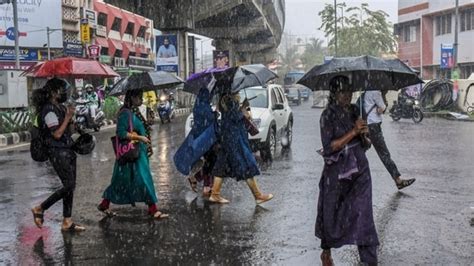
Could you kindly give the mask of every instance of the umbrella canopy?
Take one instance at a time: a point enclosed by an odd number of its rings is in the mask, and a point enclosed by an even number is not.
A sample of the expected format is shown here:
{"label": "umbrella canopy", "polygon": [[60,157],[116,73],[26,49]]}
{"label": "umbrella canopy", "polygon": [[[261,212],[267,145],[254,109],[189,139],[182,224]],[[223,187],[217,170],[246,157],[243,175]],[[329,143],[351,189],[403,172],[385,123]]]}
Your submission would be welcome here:
{"label": "umbrella canopy", "polygon": [[228,68],[212,68],[202,72],[193,75],[185,82],[184,91],[185,91],[197,94],[201,88],[206,87],[212,91],[217,84],[218,89],[218,93],[223,93],[228,92],[235,93],[245,88],[256,86],[263,86],[269,81],[278,77],[274,72],[270,70],[262,64],[253,64],[251,65],[246,65]]}
{"label": "umbrella canopy", "polygon": [[393,59],[385,60],[380,58],[369,56],[362,56],[358,57],[334,58],[326,64],[315,66],[304,75],[297,83],[305,86],[314,90],[329,90],[329,83],[332,78],[339,75],[343,75],[349,77],[354,91],[367,90],[396,90],[411,85],[418,84],[423,82],[411,68],[398,59]]}
{"label": "umbrella canopy", "polygon": [[107,78],[120,76],[108,66],[95,60],[90,60],[82,58],[70,57],[65,57],[37,63],[21,74],[24,76],[28,76],[40,78],[57,77],[71,78],[96,77]]}
{"label": "umbrella canopy", "polygon": [[158,90],[160,89],[171,88],[183,83],[185,82],[179,77],[172,73],[163,71],[153,71],[149,72],[135,73],[128,77],[122,79],[115,84],[112,88],[109,94],[113,96],[125,94],[127,90],[139,89],[143,89],[145,91]]}
{"label": "umbrella canopy", "polygon": [[210,92],[213,88],[215,84],[216,79],[215,78],[215,74],[223,72],[229,69],[230,68],[227,67],[223,68],[211,68],[204,70],[204,71],[192,74],[186,81],[184,85],[183,91],[184,91],[198,95],[201,88],[208,88]]}

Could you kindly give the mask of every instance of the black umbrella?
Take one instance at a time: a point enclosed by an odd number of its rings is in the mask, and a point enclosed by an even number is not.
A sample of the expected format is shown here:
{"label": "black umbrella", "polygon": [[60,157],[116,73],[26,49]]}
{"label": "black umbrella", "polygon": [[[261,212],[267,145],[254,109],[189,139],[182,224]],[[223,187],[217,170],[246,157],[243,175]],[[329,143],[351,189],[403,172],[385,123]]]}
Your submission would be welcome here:
{"label": "black umbrella", "polygon": [[411,85],[418,84],[423,82],[411,68],[398,59],[391,59],[385,60],[380,58],[369,56],[334,58],[328,63],[314,67],[305,74],[297,83],[310,88],[314,91],[317,90],[329,90],[329,83],[332,78],[339,75],[343,75],[349,77],[352,87],[354,91],[369,90],[397,90]]}
{"label": "black umbrella", "polygon": [[233,74],[231,89],[231,92],[234,93],[246,88],[256,86],[263,86],[268,82],[274,79],[278,78],[277,74],[261,64],[254,64],[250,65],[245,65],[237,67],[236,68]]}
{"label": "black umbrella", "polygon": [[170,88],[174,87],[185,82],[181,78],[172,73],[163,71],[154,71],[150,72],[135,73],[128,77],[122,79],[115,84],[110,91],[109,95],[114,96],[124,94],[128,90],[138,89],[142,89],[145,91],[149,91]]}

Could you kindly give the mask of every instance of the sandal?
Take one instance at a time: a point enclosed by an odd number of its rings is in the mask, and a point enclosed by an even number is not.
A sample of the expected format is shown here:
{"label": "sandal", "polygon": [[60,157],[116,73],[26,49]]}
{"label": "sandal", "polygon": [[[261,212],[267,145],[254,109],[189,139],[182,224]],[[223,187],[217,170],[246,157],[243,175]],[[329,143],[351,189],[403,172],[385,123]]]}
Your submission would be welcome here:
{"label": "sandal", "polygon": [[153,219],[154,218],[159,220],[164,219],[169,217],[169,215],[161,212],[160,211],[156,211],[153,215]]}
{"label": "sandal", "polygon": [[72,223],[70,227],[66,228],[62,228],[61,231],[64,232],[80,232],[85,231],[85,227],[82,226],[74,223]]}
{"label": "sandal", "polygon": [[196,179],[192,176],[188,177],[187,179],[190,185],[193,192],[197,193],[197,183]]}
{"label": "sandal", "polygon": [[413,178],[411,179],[403,179],[401,183],[396,184],[397,188],[400,190],[413,184],[416,180],[417,179]]}
{"label": "sandal", "polygon": [[100,203],[97,207],[98,210],[103,213],[108,217],[113,217],[117,215],[116,213],[111,211],[110,209],[105,207],[101,204]]}
{"label": "sandal", "polygon": [[43,212],[39,213],[35,212],[35,210],[33,209],[31,209],[34,218],[34,222],[38,228],[42,228],[42,226],[44,222],[44,214]]}

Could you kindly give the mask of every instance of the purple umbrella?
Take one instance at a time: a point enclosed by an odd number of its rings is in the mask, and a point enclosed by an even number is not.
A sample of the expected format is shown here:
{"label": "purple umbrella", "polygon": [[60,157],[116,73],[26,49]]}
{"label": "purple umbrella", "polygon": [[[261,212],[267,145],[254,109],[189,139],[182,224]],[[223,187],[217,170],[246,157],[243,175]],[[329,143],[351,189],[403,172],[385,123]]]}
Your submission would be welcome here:
{"label": "purple umbrella", "polygon": [[196,73],[191,75],[185,82],[183,90],[190,93],[197,94],[198,94],[201,89],[204,88],[208,88],[211,92],[213,88],[216,80],[215,75],[223,72],[229,69],[230,68],[226,67],[224,68],[209,68],[201,72]]}

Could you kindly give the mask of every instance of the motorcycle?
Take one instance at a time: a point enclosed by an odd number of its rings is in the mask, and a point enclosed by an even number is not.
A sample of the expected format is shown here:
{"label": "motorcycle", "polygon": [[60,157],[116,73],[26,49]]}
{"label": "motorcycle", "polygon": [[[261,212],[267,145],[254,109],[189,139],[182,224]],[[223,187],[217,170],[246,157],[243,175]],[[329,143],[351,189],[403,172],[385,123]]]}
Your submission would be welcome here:
{"label": "motorcycle", "polygon": [[87,129],[92,129],[97,132],[101,130],[99,129],[104,125],[105,115],[101,108],[97,108],[95,117],[91,117],[89,108],[88,104],[91,102],[83,99],[78,99],[74,101],[76,105],[75,116],[75,123],[76,127],[79,132],[84,131]]}
{"label": "motorcycle", "polygon": [[420,123],[423,119],[423,113],[421,109],[419,100],[418,100],[413,97],[407,96],[403,96],[398,98],[398,102],[396,101],[393,102],[393,105],[389,112],[391,117],[393,121],[397,121],[402,118],[411,119],[416,123]]}
{"label": "motorcycle", "polygon": [[171,120],[174,116],[174,104],[170,101],[168,96],[164,95],[161,95],[159,99],[158,107],[157,108],[160,119],[162,124],[166,121],[171,122]]}

